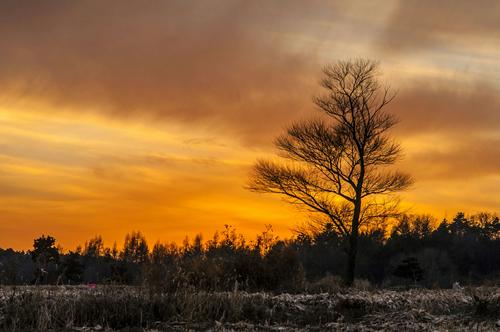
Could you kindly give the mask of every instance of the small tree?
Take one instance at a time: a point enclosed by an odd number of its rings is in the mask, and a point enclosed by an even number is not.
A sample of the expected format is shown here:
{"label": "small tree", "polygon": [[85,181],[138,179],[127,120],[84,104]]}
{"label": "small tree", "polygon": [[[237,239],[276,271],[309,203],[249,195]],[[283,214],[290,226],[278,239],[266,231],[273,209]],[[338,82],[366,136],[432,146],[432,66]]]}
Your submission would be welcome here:
{"label": "small tree", "polygon": [[69,253],[65,255],[63,259],[61,264],[62,270],[62,275],[67,283],[71,284],[75,284],[81,282],[84,270],[84,266],[81,262],[81,255],[77,252],[70,251]]}
{"label": "small tree", "polygon": [[88,258],[95,259],[100,257],[104,255],[105,248],[104,247],[104,242],[101,235],[96,235],[95,237],[85,242],[83,253],[82,255]]}
{"label": "small tree", "polygon": [[134,232],[126,235],[122,252],[121,253],[121,263],[115,270],[115,274],[120,275],[121,279],[131,283],[136,283],[142,281],[144,270],[148,268],[146,265],[149,260],[149,248],[146,239],[140,231]]}
{"label": "small tree", "polygon": [[280,194],[290,201],[324,217],[324,221],[332,224],[337,232],[347,241],[348,262],[345,280],[347,285],[353,285],[355,273],[355,266],[360,228],[370,226],[396,214],[398,201],[393,194],[410,186],[412,182],[411,176],[395,171],[389,171],[383,167],[395,163],[400,155],[400,146],[387,136],[387,131],[397,122],[394,116],[385,112],[385,106],[391,102],[394,97],[387,88],[382,90],[377,80],[377,64],[368,60],[340,61],[324,68],[321,86],[327,90],[325,94],[314,99],[315,104],[328,116],[324,118],[297,123],[291,126],[286,133],[276,139],[275,144],[281,152],[282,162],[275,162],[263,160],[258,161],[254,167],[249,189],[259,192]]}
{"label": "small tree", "polygon": [[37,268],[36,273],[36,283],[48,281],[49,267],[50,265],[54,265],[56,270],[59,262],[59,250],[55,245],[56,241],[54,237],[50,236],[46,236],[42,235],[42,236],[34,240],[33,249],[30,254]]}
{"label": "small tree", "polygon": [[126,234],[124,245],[122,253],[122,258],[124,261],[139,264],[147,263],[149,256],[149,248],[146,239],[142,233],[138,231],[136,232],[133,231],[131,234]]}

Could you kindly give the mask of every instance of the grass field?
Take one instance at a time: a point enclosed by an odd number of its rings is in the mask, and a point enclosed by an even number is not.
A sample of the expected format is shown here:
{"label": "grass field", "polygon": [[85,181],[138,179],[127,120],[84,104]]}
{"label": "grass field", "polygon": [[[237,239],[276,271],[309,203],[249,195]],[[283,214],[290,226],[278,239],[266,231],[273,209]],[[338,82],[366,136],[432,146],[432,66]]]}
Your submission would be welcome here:
{"label": "grass field", "polygon": [[279,294],[234,292],[157,294],[141,287],[98,286],[94,288],[86,286],[26,286],[22,287],[2,287],[0,294],[0,328],[7,331],[45,330],[70,331],[136,331],[149,330],[153,331],[212,330],[219,331],[242,330],[252,331],[305,330],[335,330],[358,331],[387,330],[391,331],[454,330],[494,331],[500,329],[500,287],[480,288],[467,288],[459,290],[433,290],[417,289],[401,291],[381,290],[364,291],[358,290],[346,290],[333,293],[309,294]]}

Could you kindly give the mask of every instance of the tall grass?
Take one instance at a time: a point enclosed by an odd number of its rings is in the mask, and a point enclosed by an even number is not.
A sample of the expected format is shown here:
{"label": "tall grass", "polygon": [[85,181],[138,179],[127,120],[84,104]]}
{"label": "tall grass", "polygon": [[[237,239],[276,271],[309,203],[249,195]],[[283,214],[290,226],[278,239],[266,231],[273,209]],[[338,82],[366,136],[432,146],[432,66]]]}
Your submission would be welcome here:
{"label": "tall grass", "polygon": [[389,291],[372,291],[350,290],[342,293],[328,294],[301,295],[234,292],[196,292],[156,293],[140,287],[100,286],[94,289],[87,287],[35,287],[3,288],[0,294],[0,329],[14,331],[59,329],[87,326],[100,326],[115,329],[128,327],[157,328],[160,324],[185,323],[209,323],[220,322],[229,323],[246,322],[259,325],[318,326],[335,322],[357,322],[370,319],[374,315],[381,314],[388,315],[403,312],[424,312],[430,315],[455,315],[476,317],[478,302],[481,306],[481,319],[495,319],[500,307],[500,289],[494,288],[481,292],[458,292],[451,290],[413,290],[401,292]]}

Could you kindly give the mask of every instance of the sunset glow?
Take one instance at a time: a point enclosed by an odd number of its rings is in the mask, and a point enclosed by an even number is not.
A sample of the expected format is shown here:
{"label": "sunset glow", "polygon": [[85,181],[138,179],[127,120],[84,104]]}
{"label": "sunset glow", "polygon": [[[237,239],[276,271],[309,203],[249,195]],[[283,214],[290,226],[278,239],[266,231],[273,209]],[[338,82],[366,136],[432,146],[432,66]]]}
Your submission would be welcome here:
{"label": "sunset glow", "polygon": [[403,205],[413,213],[430,213],[438,218],[451,217],[457,212],[499,211],[500,203],[500,23],[488,14],[500,10],[500,3],[492,2],[492,11],[481,11],[473,21],[474,7],[457,4],[453,13],[447,12],[446,21],[433,19],[446,11],[445,1],[435,2],[433,10],[424,12],[417,1],[344,2],[340,1],[218,1],[216,6],[204,1],[126,2],[10,1],[0,3],[0,221],[0,248],[30,249],[34,237],[49,233],[65,248],[72,248],[99,233],[108,245],[121,242],[128,231],[141,230],[150,241],[179,242],[200,232],[207,238],[226,224],[235,226],[239,232],[252,237],[270,224],[281,238],[291,236],[291,229],[308,217],[276,196],[255,194],[245,189],[251,164],[258,158],[274,155],[273,138],[294,121],[319,116],[311,100],[317,92],[322,66],[335,60],[360,57],[379,60],[384,80],[399,94],[389,108],[401,120],[393,132],[406,154],[397,167],[413,175],[416,185],[402,195]]}

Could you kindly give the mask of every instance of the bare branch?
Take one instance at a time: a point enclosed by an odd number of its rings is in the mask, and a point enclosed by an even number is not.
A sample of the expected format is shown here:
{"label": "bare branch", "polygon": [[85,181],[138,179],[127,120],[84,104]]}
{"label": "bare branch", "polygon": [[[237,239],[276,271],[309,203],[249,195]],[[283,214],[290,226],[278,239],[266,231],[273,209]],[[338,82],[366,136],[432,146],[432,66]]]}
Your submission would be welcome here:
{"label": "bare branch", "polygon": [[414,182],[409,175],[399,172],[382,172],[381,168],[395,163],[401,156],[401,146],[387,136],[388,132],[397,122],[396,117],[384,111],[385,106],[394,100],[395,96],[388,88],[381,89],[378,79],[378,64],[368,60],[339,61],[323,69],[324,76],[320,84],[326,90],[325,94],[314,98],[314,103],[326,114],[326,119],[307,121],[294,124],[284,134],[276,139],[275,144],[285,162],[258,161],[254,167],[249,189],[259,192],[280,194],[292,203],[304,207],[308,211],[323,217],[334,230],[349,240],[349,265],[348,280],[352,283],[358,235],[361,227],[368,229],[374,224],[378,227],[388,219],[398,215],[398,199],[393,195],[397,192],[406,189]]}

